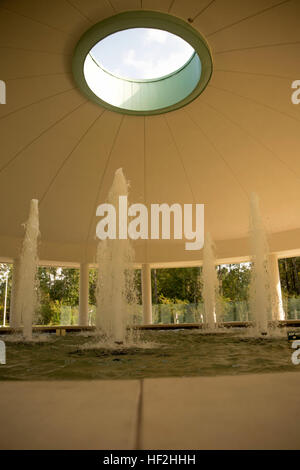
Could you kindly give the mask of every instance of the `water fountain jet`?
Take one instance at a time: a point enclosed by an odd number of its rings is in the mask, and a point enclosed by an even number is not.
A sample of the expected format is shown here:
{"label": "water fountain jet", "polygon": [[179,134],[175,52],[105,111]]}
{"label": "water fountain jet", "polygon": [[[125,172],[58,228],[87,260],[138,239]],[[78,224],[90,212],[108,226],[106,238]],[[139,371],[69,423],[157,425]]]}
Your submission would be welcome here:
{"label": "water fountain jet", "polygon": [[250,200],[250,229],[251,257],[252,267],[251,272],[250,295],[250,308],[255,325],[255,330],[257,334],[266,335],[269,333],[268,321],[271,314],[271,295],[270,288],[269,265],[269,249],[266,235],[260,211],[258,196],[252,192]]}
{"label": "water fountain jet", "polygon": [[37,306],[37,279],[36,279],[38,260],[37,251],[37,246],[39,234],[39,223],[38,200],[32,198],[30,205],[29,217],[25,225],[25,233],[22,246],[17,277],[18,275],[14,306],[15,312],[13,312],[14,318],[14,325],[12,326],[19,327],[23,323],[23,335],[26,341],[30,341],[32,338],[32,324]]}
{"label": "water fountain jet", "polygon": [[206,233],[203,251],[203,292],[204,304],[205,322],[208,329],[216,329],[216,306],[219,294],[219,284],[215,264],[215,259],[214,244],[212,239],[210,233]]}
{"label": "water fountain jet", "polygon": [[[97,294],[96,327],[99,333],[103,333],[107,341],[120,345],[126,343],[129,335],[128,326],[132,321],[132,310],[136,300],[136,295],[134,281],[134,272],[133,268],[134,252],[130,239],[108,239],[103,240],[99,240],[97,252],[98,275]],[[128,184],[121,168],[115,172],[113,183],[108,195],[106,202],[117,208],[119,203],[119,196],[128,196]]]}

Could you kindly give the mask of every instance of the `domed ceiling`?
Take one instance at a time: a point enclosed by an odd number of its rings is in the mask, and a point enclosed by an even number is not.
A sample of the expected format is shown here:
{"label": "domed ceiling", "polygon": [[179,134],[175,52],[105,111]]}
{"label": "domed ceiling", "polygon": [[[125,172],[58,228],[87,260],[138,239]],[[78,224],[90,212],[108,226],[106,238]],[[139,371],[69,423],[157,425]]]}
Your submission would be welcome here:
{"label": "domed ceiling", "polygon": [[[0,79],[5,81],[7,89],[7,103],[0,106],[0,255],[2,260],[15,258],[24,230],[21,224],[26,220],[31,198],[40,200],[41,260],[63,262],[95,261],[96,206],[105,200],[116,169],[122,167],[130,183],[130,201],[147,203],[205,203],[205,227],[215,239],[218,259],[241,259],[248,255],[249,199],[253,191],[259,195],[266,228],[269,235],[271,250],[286,254],[296,253],[300,245],[300,107],[291,102],[292,82],[300,78],[300,0],[50,0],[2,0],[0,4]],[[123,115],[106,109],[88,100],[76,86],[71,69],[73,52],[82,34],[94,24],[119,12],[140,9],[161,11],[180,18],[192,25],[207,41],[213,59],[213,73],[209,84],[200,96],[183,108],[164,114],[149,116]],[[202,251],[184,251],[184,243],[176,241],[137,242],[137,262],[188,264],[201,261]]]}

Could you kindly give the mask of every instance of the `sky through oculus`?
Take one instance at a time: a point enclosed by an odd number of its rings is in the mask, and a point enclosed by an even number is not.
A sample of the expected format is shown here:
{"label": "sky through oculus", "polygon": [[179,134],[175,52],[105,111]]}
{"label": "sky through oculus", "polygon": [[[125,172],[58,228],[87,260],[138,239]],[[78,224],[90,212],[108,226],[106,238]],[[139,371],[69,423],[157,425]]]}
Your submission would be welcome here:
{"label": "sky through oculus", "polygon": [[131,79],[151,79],[160,78],[174,72],[184,66],[194,53],[194,50],[191,45],[177,35],[162,30],[150,28],[131,28],[111,34],[99,42],[91,49],[90,53],[99,65],[115,76]]}

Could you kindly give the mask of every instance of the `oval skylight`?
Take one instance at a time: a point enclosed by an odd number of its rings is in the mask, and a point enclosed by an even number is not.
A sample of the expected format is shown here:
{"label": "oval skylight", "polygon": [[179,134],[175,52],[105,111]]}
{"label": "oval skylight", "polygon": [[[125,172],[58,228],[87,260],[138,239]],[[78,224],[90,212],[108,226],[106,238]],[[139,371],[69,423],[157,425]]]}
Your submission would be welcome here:
{"label": "oval skylight", "polygon": [[211,77],[212,69],[212,60],[207,44],[198,31],[182,20],[164,13],[147,11],[131,11],[118,14],[93,25],[80,39],[74,52],[72,68],[77,87],[91,100],[113,111],[129,114],[144,115],[164,113],[181,107],[193,100],[203,91]]}
{"label": "oval skylight", "polygon": [[178,36],[167,31],[151,28],[133,28],[114,33],[101,40],[91,49],[90,54],[100,66],[115,76],[133,80],[158,79],[175,72],[184,66],[194,54],[194,50],[191,45]]}

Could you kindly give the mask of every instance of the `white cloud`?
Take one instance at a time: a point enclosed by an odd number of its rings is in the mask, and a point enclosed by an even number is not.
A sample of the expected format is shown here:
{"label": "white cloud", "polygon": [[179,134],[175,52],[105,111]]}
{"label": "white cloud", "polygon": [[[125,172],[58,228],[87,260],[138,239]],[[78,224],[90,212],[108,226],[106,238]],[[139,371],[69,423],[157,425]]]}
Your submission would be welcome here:
{"label": "white cloud", "polygon": [[169,33],[165,31],[156,29],[147,29],[145,37],[145,41],[148,42],[152,42],[165,43],[168,37],[168,35]]}
{"label": "white cloud", "polygon": [[123,64],[129,66],[134,67],[136,71],[140,72],[143,77],[148,79],[161,77],[170,73],[170,71],[174,71],[180,68],[184,64],[187,59],[187,54],[183,51],[174,52],[169,55],[167,59],[158,59],[150,55],[144,60],[137,58],[136,53],[134,49],[130,49],[123,58]]}
{"label": "white cloud", "polygon": [[114,34],[101,41],[92,49],[92,53],[103,67],[115,75],[127,78],[136,78],[149,79],[158,78],[173,72],[182,66],[189,58],[193,52],[192,47],[181,38],[166,31],[156,29],[138,28],[126,30]]}
{"label": "white cloud", "polygon": [[123,64],[132,66],[138,70],[142,71],[143,70],[148,68],[149,66],[149,61],[147,60],[142,60],[137,58],[136,56],[136,52],[134,49],[130,49],[123,57]]}

